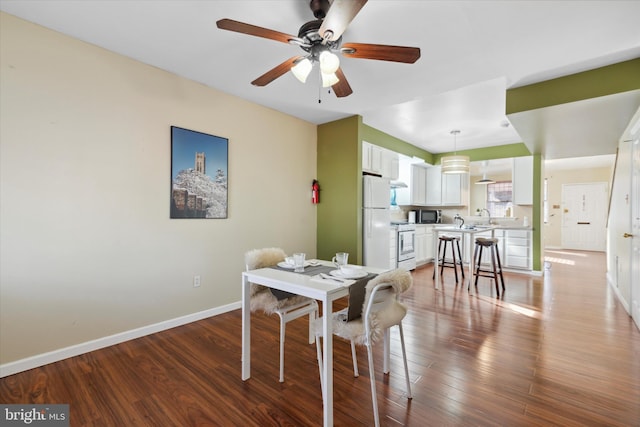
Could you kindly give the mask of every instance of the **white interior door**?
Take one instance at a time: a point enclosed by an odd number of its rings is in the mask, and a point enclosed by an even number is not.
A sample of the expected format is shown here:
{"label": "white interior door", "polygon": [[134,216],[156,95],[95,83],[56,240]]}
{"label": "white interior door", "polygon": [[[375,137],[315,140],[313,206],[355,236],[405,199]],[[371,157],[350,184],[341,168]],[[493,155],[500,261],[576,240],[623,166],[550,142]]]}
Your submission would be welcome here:
{"label": "white interior door", "polygon": [[562,222],[562,246],[566,249],[600,251],[606,251],[606,220],[608,201],[608,185],[605,181],[596,183],[568,184],[562,185],[562,203],[563,207]]}

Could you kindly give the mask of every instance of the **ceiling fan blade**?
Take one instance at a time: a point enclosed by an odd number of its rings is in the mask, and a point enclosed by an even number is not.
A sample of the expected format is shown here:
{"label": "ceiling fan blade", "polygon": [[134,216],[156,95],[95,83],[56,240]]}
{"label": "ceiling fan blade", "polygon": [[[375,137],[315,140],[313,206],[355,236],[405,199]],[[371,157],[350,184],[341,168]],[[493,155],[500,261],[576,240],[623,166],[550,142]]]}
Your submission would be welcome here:
{"label": "ceiling fan blade", "polygon": [[[318,32],[320,36],[330,41],[334,41],[341,37],[341,36],[349,24],[363,7],[368,0],[334,0],[331,5],[324,19]],[[331,31],[331,33],[325,35],[326,31]]]}
{"label": "ceiling fan blade", "polygon": [[420,49],[415,47],[396,46],[375,44],[357,43],[343,43],[341,53],[347,57],[388,61],[407,63],[415,63],[420,57]]}
{"label": "ceiling fan blade", "polygon": [[294,66],[297,60],[304,57],[298,56],[290,58],[275,67],[256,79],[250,83],[253,85],[258,86],[265,86],[286,73]]}
{"label": "ceiling fan blade", "polygon": [[353,91],[348,82],[341,68],[337,68],[336,75],[339,79],[338,83],[334,84],[332,88],[337,98],[339,98],[348,96],[353,93]]}
{"label": "ceiling fan blade", "polygon": [[292,40],[298,39],[295,36],[283,33],[273,30],[249,24],[229,19],[222,19],[216,22],[218,28],[222,29],[255,36],[274,40],[285,43],[289,43]]}

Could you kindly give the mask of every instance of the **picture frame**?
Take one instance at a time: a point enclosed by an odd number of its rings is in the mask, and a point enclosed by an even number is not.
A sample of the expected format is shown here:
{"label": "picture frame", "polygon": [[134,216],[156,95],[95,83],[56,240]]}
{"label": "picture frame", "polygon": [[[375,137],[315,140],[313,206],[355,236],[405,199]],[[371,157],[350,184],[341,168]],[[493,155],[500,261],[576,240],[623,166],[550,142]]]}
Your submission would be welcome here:
{"label": "picture frame", "polygon": [[228,139],[223,137],[208,134],[171,125],[171,164],[170,219],[196,218],[213,219],[226,219],[228,214]]}

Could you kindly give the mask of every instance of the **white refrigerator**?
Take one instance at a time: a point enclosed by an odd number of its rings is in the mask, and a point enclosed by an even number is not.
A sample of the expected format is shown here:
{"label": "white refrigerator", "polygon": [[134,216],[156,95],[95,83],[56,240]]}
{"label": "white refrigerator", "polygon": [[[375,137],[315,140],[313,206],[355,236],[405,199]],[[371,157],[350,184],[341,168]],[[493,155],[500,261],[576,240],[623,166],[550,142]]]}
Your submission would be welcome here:
{"label": "white refrigerator", "polygon": [[385,269],[391,268],[390,249],[391,240],[390,239],[390,179],[365,175],[363,178],[364,182],[363,189],[363,251],[364,265],[367,266]]}

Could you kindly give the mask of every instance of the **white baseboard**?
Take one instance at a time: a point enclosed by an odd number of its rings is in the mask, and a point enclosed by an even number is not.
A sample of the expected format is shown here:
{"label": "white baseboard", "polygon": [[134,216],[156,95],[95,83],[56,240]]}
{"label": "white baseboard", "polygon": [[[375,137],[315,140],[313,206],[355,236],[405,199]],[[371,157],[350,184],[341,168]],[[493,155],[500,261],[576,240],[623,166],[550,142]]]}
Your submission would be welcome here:
{"label": "white baseboard", "polygon": [[61,360],[72,357],[141,337],[190,323],[241,308],[241,302],[236,302],[231,304],[202,311],[146,326],[90,341],[45,353],[1,365],[0,366],[0,378],[1,378]]}
{"label": "white baseboard", "polygon": [[607,279],[607,282],[609,286],[616,296],[616,297],[625,310],[630,317],[631,315],[631,309],[628,303],[624,298],[620,292],[618,288],[616,283],[614,281],[609,272],[608,271],[606,275]]}

